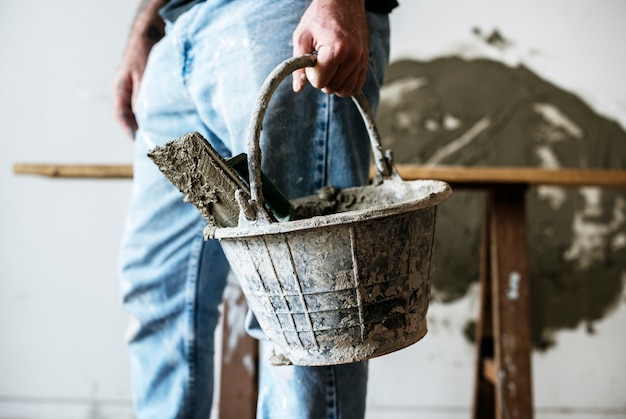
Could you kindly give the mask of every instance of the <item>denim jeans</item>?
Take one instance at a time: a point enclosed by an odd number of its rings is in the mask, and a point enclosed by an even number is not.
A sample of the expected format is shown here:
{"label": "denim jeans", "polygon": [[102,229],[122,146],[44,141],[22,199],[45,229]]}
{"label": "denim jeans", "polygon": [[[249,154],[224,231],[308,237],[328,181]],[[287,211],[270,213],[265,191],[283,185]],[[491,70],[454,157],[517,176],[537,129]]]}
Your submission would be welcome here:
{"label": "denim jeans", "polygon": [[[139,127],[135,141],[133,190],[120,257],[122,299],[130,317],[127,335],[130,355],[134,404],[138,418],[209,418],[213,389],[214,334],[229,267],[217,241],[204,241],[202,235],[205,222],[191,204],[184,202],[182,195],[145,155],[149,149],[193,131],[199,132],[225,157],[245,152],[249,119],[260,85],[274,67],[292,54],[291,35],[309,2],[305,0],[275,1],[258,0],[242,1],[211,0],[196,5],[167,27],[167,34],[152,50],[141,85],[136,110]],[[311,194],[324,185],[348,187],[367,183],[370,151],[369,141],[360,116],[351,100],[325,94],[309,86],[302,92],[294,94],[287,79],[274,94],[268,110],[261,139],[264,172],[289,198]],[[366,362],[330,367],[274,367],[262,356],[258,412],[260,417],[293,418],[357,418],[364,416],[367,373]],[[375,110],[388,58],[388,19],[386,15],[369,14],[371,37],[370,66],[364,92]]]}

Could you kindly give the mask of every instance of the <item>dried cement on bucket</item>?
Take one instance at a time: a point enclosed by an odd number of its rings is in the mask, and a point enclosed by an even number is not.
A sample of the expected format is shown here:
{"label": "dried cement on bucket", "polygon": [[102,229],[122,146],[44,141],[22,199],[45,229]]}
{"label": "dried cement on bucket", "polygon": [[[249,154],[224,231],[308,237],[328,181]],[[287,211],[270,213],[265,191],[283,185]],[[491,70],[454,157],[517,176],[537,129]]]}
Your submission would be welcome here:
{"label": "dried cement on bucket", "polygon": [[[426,315],[430,294],[431,262],[437,204],[447,198],[451,192],[447,184],[435,181],[389,182],[379,185],[338,191],[332,209],[337,212],[289,222],[242,226],[218,229],[216,233],[247,298],[262,328],[273,344],[276,352],[275,362],[302,365],[331,365],[359,361],[383,355],[406,347],[420,340],[426,333]],[[296,207],[315,208],[316,196],[293,201]],[[318,205],[328,210],[327,204],[319,200]]]}

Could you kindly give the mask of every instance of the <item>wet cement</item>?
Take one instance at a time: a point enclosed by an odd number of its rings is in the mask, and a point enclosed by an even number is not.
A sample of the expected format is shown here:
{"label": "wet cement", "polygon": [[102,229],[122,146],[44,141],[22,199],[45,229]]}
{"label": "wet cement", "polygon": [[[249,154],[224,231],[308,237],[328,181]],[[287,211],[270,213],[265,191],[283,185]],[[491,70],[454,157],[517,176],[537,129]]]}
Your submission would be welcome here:
{"label": "wet cement", "polygon": [[202,135],[196,132],[192,132],[151,150],[147,155],[168,179],[184,196],[184,201],[192,203],[207,222],[204,234],[206,238],[212,238],[216,229],[220,227],[237,226],[240,209],[235,197],[236,190],[241,190],[249,196],[248,188],[235,172]]}
{"label": "wet cement", "polygon": [[[385,148],[393,148],[396,164],[408,163],[477,166],[529,166],[547,168],[626,168],[626,132],[614,121],[598,114],[580,98],[541,78],[523,66],[512,68],[487,59],[467,61],[453,56],[424,62],[400,61],[391,64],[382,93],[377,122]],[[533,340],[535,347],[545,349],[555,344],[553,332],[585,324],[593,334],[593,324],[607,316],[619,304],[626,275],[626,192],[589,188],[573,189],[537,186],[528,192],[529,256],[531,277]],[[452,302],[466,295],[471,284],[477,280],[482,200],[478,193],[456,192],[451,199],[440,205],[436,239],[433,298],[442,302]],[[467,332],[473,331],[473,320],[468,319]]]}

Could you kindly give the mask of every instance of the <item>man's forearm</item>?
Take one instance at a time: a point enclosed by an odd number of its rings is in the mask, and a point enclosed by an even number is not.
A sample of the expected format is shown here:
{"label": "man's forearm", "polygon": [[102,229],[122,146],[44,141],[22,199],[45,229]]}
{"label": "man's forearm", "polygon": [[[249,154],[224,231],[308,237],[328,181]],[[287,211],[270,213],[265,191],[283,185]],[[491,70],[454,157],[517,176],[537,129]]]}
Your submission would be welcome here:
{"label": "man's forearm", "polygon": [[141,80],[143,76],[149,53],[155,44],[164,36],[165,23],[159,15],[159,9],[169,1],[167,0],[141,0],[134,22],[131,29],[124,54],[114,82],[114,114],[120,125],[129,132],[129,137],[133,138],[138,127],[134,112],[134,105]]}

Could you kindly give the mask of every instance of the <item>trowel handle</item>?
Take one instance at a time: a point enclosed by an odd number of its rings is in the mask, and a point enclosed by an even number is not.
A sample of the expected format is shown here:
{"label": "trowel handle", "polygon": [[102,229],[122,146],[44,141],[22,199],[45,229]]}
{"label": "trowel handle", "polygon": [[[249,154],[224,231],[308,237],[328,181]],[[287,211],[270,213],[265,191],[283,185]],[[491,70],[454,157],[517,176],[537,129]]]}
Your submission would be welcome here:
{"label": "trowel handle", "polygon": [[[259,90],[258,98],[252,113],[248,134],[248,167],[250,175],[250,189],[252,202],[256,202],[257,208],[264,208],[265,203],[262,191],[261,176],[261,159],[260,136],[264,117],[271,97],[278,86],[284,79],[294,71],[302,68],[315,66],[317,60],[315,55],[305,55],[291,58],[278,65],[268,76]],[[376,127],[371,109],[365,96],[361,90],[352,97],[365,123],[369,136],[378,175],[386,177],[390,176],[392,172],[391,162],[384,155],[379,134]]]}

